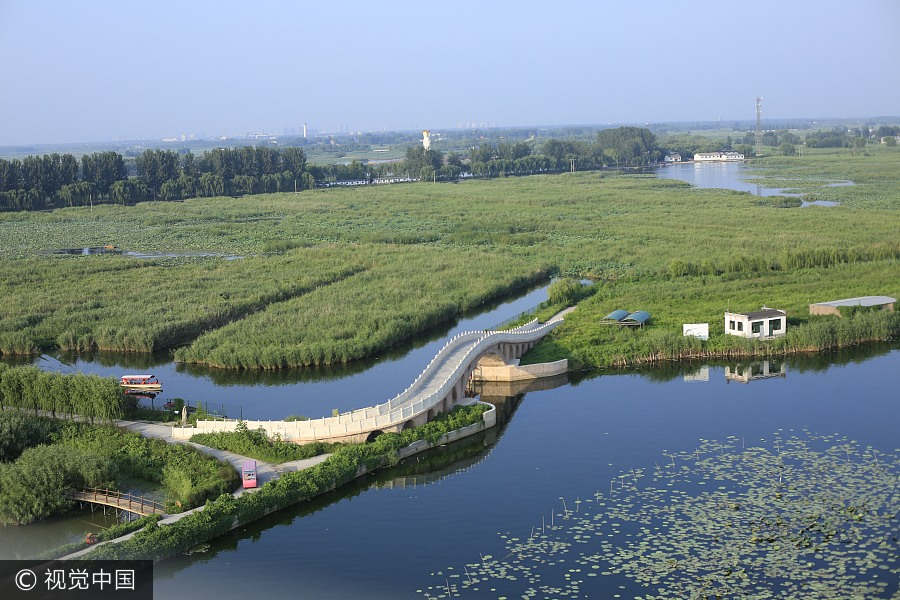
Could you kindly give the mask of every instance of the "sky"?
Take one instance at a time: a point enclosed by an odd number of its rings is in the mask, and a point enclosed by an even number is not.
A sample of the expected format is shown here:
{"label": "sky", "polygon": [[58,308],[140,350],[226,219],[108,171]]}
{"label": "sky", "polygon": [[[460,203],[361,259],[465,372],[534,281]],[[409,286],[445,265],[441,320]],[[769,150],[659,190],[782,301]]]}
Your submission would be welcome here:
{"label": "sky", "polygon": [[0,86],[0,145],[150,139],[190,134],[211,136],[296,130],[305,122],[318,131],[447,128],[471,122],[510,126],[753,119],[755,96],[764,97],[764,117],[859,117],[900,114],[900,3],[895,0],[708,2],[575,2],[487,1],[423,2],[218,0],[214,2],[0,0],[0,56],[4,57]]}

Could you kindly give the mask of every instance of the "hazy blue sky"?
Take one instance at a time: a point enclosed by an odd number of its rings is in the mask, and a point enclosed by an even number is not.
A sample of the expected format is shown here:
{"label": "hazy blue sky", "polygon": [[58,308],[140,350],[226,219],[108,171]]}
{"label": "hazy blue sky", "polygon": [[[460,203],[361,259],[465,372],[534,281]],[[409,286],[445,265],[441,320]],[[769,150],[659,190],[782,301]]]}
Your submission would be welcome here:
{"label": "hazy blue sky", "polygon": [[0,144],[154,138],[191,133],[214,135],[298,128],[304,120],[322,131],[343,126],[362,130],[451,127],[470,121],[511,125],[733,119],[753,118],[753,97],[762,94],[767,117],[900,115],[900,2],[894,1],[616,2],[395,2],[311,1],[173,2],[0,0],[0,56],[4,57],[0,93]]}

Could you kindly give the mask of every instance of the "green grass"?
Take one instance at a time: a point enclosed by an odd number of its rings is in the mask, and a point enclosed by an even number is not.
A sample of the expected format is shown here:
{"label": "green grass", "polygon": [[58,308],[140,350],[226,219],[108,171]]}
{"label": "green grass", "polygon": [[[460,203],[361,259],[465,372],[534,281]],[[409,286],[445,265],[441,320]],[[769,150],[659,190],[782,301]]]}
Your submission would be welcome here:
{"label": "green grass", "polygon": [[[148,438],[110,426],[97,426],[84,423],[63,423],[44,417],[11,412],[0,413],[0,429],[13,425],[29,431],[19,435],[4,451],[8,461],[0,464],[0,522],[24,524],[69,510],[73,503],[68,497],[68,492],[88,487],[121,488],[136,480],[156,485],[164,489],[166,508],[170,513],[186,510],[234,489],[238,483],[237,473],[230,465],[203,454],[191,447]],[[23,427],[23,419],[29,424]]]}
{"label": "green grass", "polygon": [[[351,278],[289,301],[273,304],[265,310],[205,334],[175,354],[177,361],[206,364],[218,367],[251,369],[256,368],[271,369],[303,366],[340,364],[370,356],[493,299],[547,278],[549,271],[546,267],[531,270],[526,262],[516,258],[473,250],[422,248],[414,252],[386,247],[373,256],[373,267]],[[480,277],[472,277],[472,269],[477,269]]]}
{"label": "green grass", "polygon": [[[828,316],[809,316],[809,303],[863,295],[900,295],[897,260],[876,262],[755,275],[734,275],[730,277],[690,277],[650,282],[623,282],[598,285],[594,295],[580,303],[560,327],[522,358],[523,364],[570,358],[576,367],[615,367],[683,358],[705,358],[811,351],[868,341],[883,340],[900,334],[900,313],[881,313],[878,324],[866,313],[859,315],[871,320],[858,322],[859,328],[847,330],[854,321]],[[725,334],[723,311],[743,312],[757,310],[763,305],[786,310],[788,314],[787,336],[771,341],[753,342]],[[642,328],[627,328],[600,323],[603,317],[619,307],[628,310],[646,310],[652,314],[652,322]],[[682,337],[682,323],[703,323],[710,324],[710,339],[706,342]]]}
{"label": "green grass", "polygon": [[[803,155],[796,157],[773,156],[752,161],[751,166],[759,168],[759,180],[763,185],[786,188],[804,193],[806,199],[834,201],[848,208],[897,208],[900,197],[900,154],[897,149],[878,145],[868,145],[863,151],[840,148],[803,149]],[[845,187],[828,187],[824,184],[850,180],[856,185]]]}
{"label": "green grass", "polygon": [[[135,531],[153,526],[162,518],[162,515],[149,515],[143,517],[117,524],[106,528],[99,532],[95,533],[96,541],[93,543],[98,543],[118,538]],[[53,548],[42,552],[32,558],[36,560],[50,560],[65,556],[86,548],[91,545],[82,540]]]}
{"label": "green grass", "polygon": [[203,445],[232,452],[262,461],[272,463],[279,463],[310,458],[325,453],[331,452],[340,447],[338,443],[315,442],[301,445],[279,439],[270,439],[263,431],[248,431],[245,427],[234,432],[227,432],[196,434],[191,437],[191,441]]}
{"label": "green grass", "polygon": [[383,434],[370,443],[343,445],[322,463],[310,468],[285,474],[278,479],[266,483],[258,491],[236,498],[226,494],[206,504],[205,508],[169,525],[145,528],[131,538],[120,543],[101,546],[90,552],[86,559],[161,559],[175,555],[228,532],[236,522],[248,523],[272,512],[312,498],[354,480],[362,466],[370,471],[397,464],[399,450],[418,440],[426,440],[434,444],[446,433],[482,421],[486,406],[477,404],[470,406],[460,406],[423,426],[396,433]]}
{"label": "green grass", "polygon": [[[773,157],[752,161],[766,182],[790,181],[806,193],[842,203],[834,208],[778,208],[747,193],[693,189],[683,183],[644,175],[614,176],[597,172],[510,178],[454,184],[417,184],[191,200],[181,203],[143,203],[133,207],[110,206],[0,215],[0,300],[7,309],[0,317],[0,351],[23,352],[53,348],[100,348],[139,351],[180,346],[178,360],[249,369],[341,363],[374,355],[491,298],[497,298],[549,271],[613,282],[664,285],[673,278],[700,275],[725,281],[737,274],[763,278],[754,285],[765,289],[769,277],[805,268],[889,261],[869,287],[882,288],[897,277],[896,257],[900,256],[900,148],[867,147],[865,151],[815,150],[798,157]],[[132,250],[204,251],[245,256],[230,262],[220,258],[147,260],[105,256],[58,257],[38,254],[56,248],[109,244]],[[851,179],[856,186],[825,188],[823,183]],[[751,300],[738,289],[734,301]]]}
{"label": "green grass", "polygon": [[143,351],[149,352],[188,342],[207,330],[262,309],[270,303],[285,300],[347,277],[365,268],[349,251],[322,247],[315,251],[297,250],[285,256],[231,261],[213,260],[183,261],[145,261],[119,257],[95,256],[84,262],[74,257],[33,258],[4,262],[5,277],[0,282],[0,298],[15,300],[0,317],[0,354],[32,353],[38,349]]}

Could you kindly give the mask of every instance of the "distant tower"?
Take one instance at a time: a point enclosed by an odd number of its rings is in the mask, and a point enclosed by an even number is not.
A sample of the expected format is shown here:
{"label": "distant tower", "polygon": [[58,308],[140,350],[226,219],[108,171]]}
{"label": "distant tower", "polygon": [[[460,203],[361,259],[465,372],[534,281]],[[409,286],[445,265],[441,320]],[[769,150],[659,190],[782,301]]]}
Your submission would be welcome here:
{"label": "distant tower", "polygon": [[431,144],[431,134],[430,130],[422,130],[422,144],[425,151],[430,150]]}
{"label": "distant tower", "polygon": [[755,139],[755,147],[754,151],[756,156],[760,156],[762,150],[761,113],[763,97],[756,97],[756,116]]}
{"label": "distant tower", "polygon": [[308,126],[306,122],[304,122],[303,127],[303,138],[306,139],[308,138]]}

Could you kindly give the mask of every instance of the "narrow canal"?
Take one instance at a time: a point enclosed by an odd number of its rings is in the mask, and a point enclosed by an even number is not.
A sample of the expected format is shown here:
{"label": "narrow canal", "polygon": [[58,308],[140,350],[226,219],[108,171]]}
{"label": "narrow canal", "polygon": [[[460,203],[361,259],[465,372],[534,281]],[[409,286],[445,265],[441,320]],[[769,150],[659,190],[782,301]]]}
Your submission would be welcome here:
{"label": "narrow canal", "polygon": [[[155,356],[138,354],[98,353],[91,355],[43,355],[33,361],[37,367],[60,372],[80,372],[116,377],[132,372],[153,373],[163,382],[164,392],[151,401],[158,408],[172,398],[182,398],[195,407],[199,402],[212,411],[229,416],[256,419],[281,419],[289,415],[301,415],[313,418],[330,415],[332,409],[347,410],[384,402],[409,385],[450,337],[462,331],[494,328],[547,300],[547,285],[527,290],[514,299],[488,305],[463,317],[454,323],[431,331],[415,341],[386,351],[381,356],[342,367],[264,372],[230,371],[174,363],[168,353]],[[141,401],[149,406],[150,401]]]}

